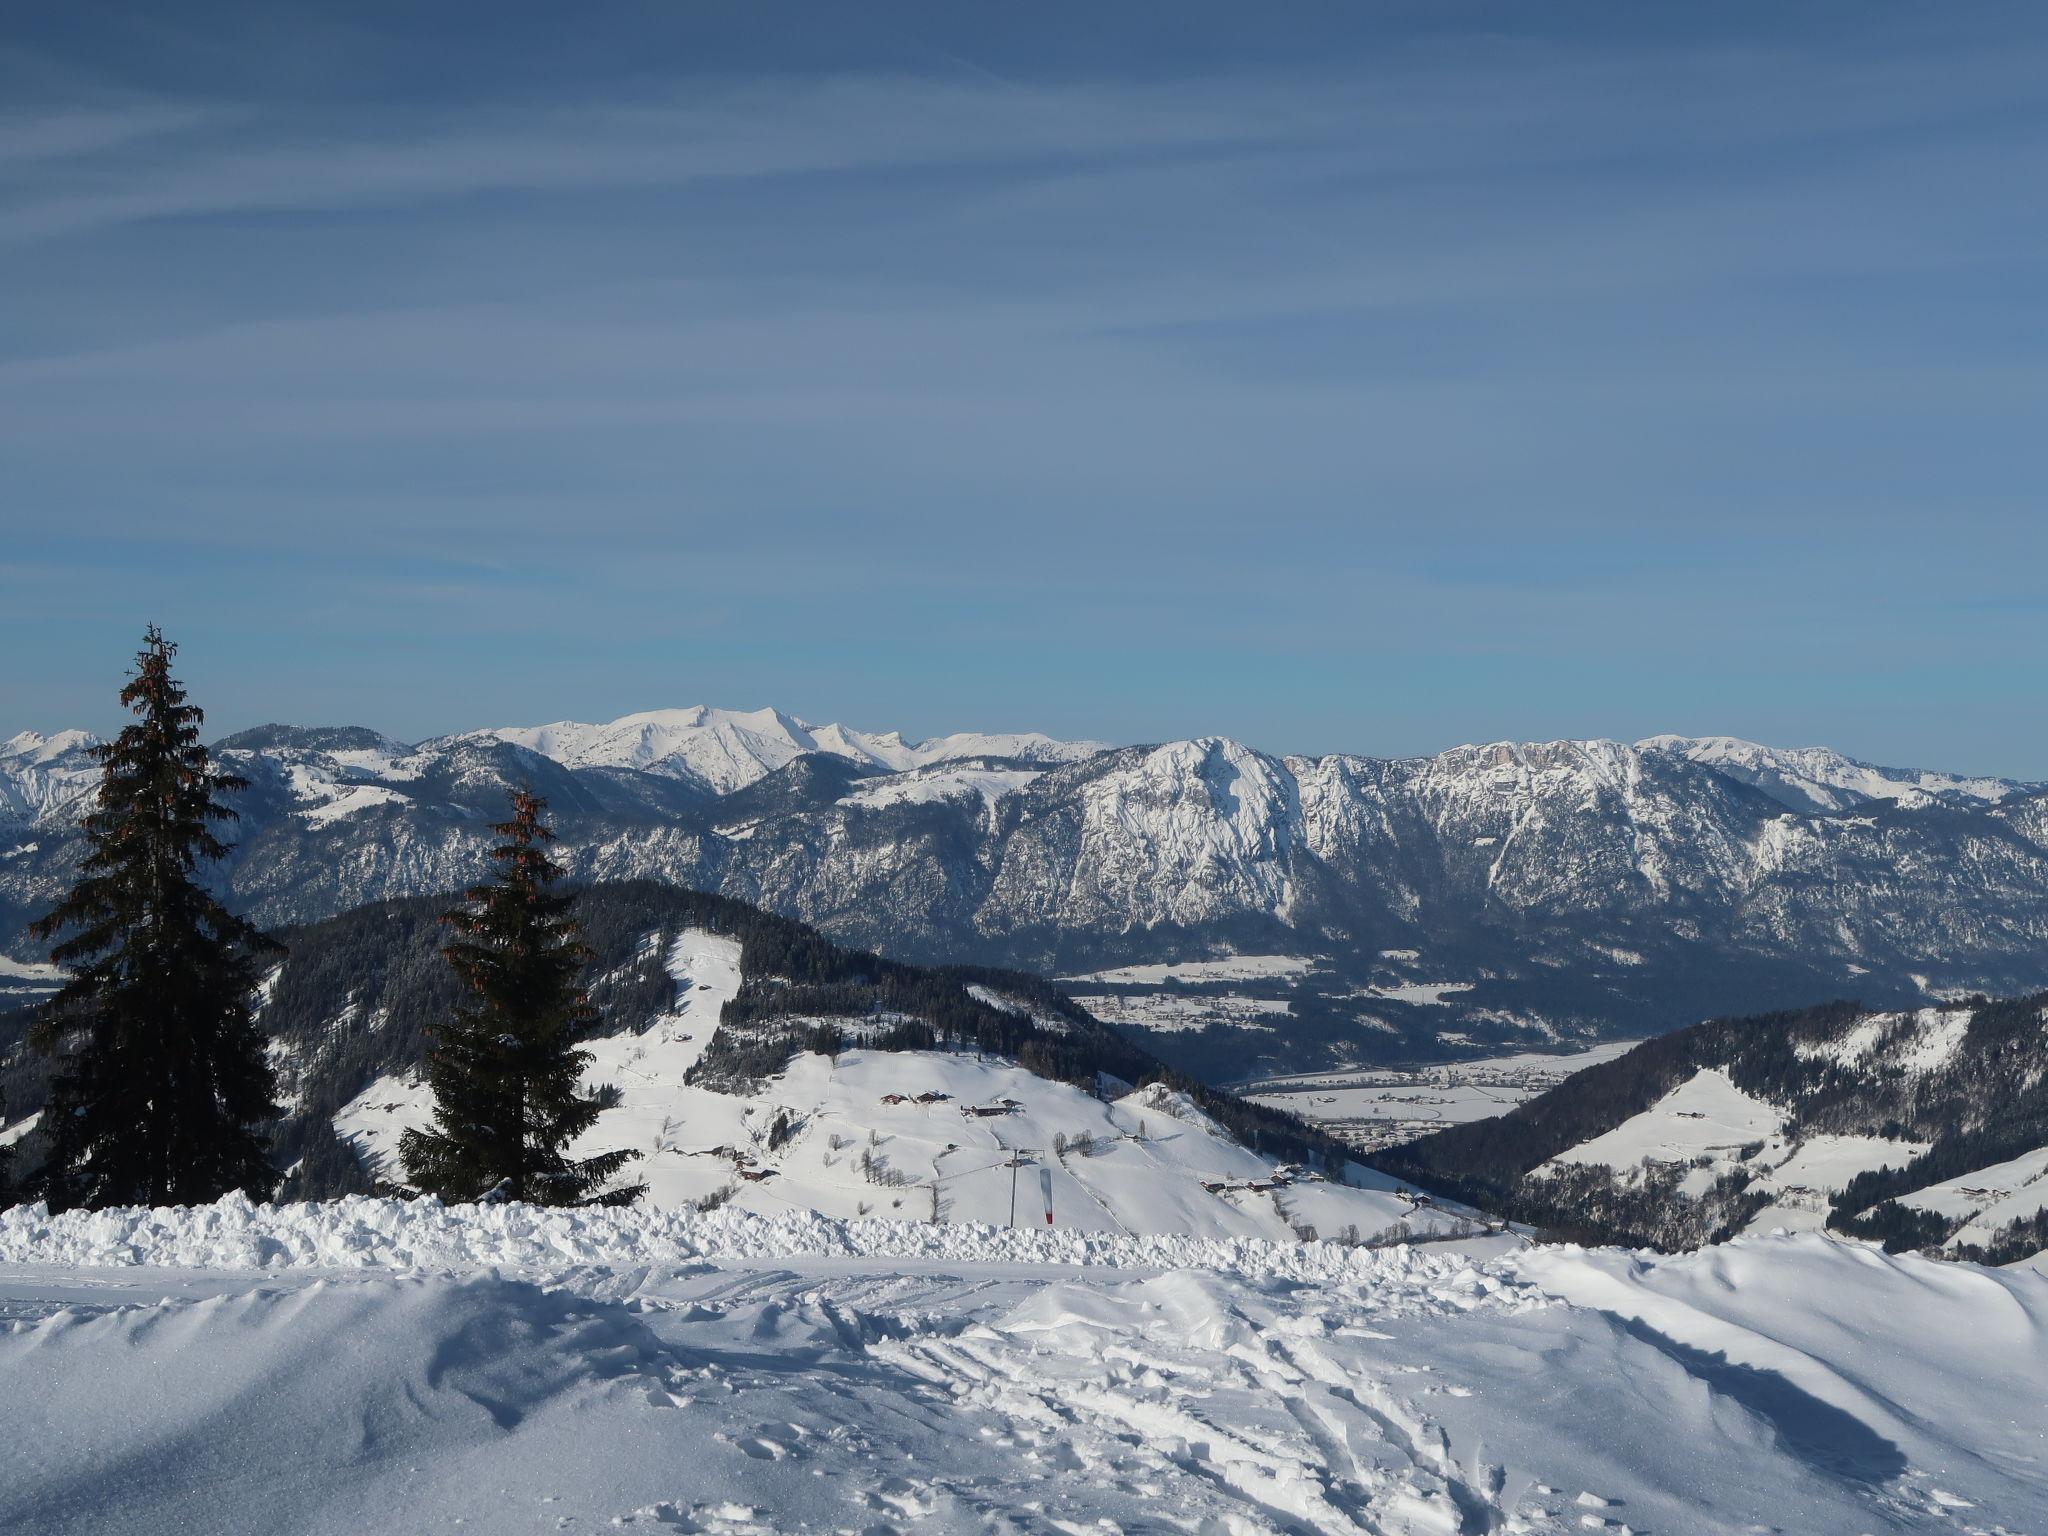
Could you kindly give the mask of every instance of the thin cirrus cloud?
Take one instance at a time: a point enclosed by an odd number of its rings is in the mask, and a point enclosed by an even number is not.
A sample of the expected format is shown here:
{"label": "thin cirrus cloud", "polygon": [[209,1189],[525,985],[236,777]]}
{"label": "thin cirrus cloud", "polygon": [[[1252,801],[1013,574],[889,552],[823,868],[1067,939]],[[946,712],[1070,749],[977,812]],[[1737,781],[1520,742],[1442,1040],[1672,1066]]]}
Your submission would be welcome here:
{"label": "thin cirrus cloud", "polygon": [[[0,727],[81,719],[110,614],[147,609],[226,638],[259,622],[309,692],[297,712],[378,695],[350,666],[388,666],[394,730],[591,710],[574,679],[600,674],[621,708],[690,697],[785,704],[916,731],[1010,724],[1144,738],[1224,728],[1273,744],[1419,750],[1544,718],[1618,733],[1799,718],[1863,755],[2048,774],[2048,720],[2026,730],[1901,668],[1896,730],[1867,704],[1829,714],[1908,623],[1917,658],[1959,667],[2039,632],[2025,574],[2046,553],[2028,520],[2045,214],[2015,191],[2048,164],[2040,26],[1938,30],[1889,12],[1846,38],[1816,27],[1574,29],[1503,11],[1461,34],[1380,35],[1352,47],[1127,49],[1057,66],[1002,37],[881,57],[909,23],[789,63],[705,53],[685,77],[579,41],[561,80],[499,48],[446,92],[418,85],[465,43],[350,27],[324,39],[378,88],[306,90],[236,35],[128,54],[121,70],[28,69],[0,115],[0,284],[22,301],[0,339],[0,453],[15,523],[0,642],[35,661],[9,678]],[[352,616],[416,640],[525,629],[560,695],[530,699],[533,676],[435,681],[349,637]],[[90,605],[24,569],[100,572]],[[226,707],[279,714],[252,689]],[[816,703],[821,668],[849,696]]]}

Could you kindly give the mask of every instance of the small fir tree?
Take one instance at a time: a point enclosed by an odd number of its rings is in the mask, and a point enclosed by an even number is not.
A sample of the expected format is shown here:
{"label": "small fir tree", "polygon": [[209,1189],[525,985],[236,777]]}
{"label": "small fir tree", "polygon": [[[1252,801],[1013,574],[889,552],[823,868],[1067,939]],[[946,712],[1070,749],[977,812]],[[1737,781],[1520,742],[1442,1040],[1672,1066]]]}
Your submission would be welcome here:
{"label": "small fir tree", "polygon": [[563,1150],[615,1099],[610,1092],[585,1093],[578,1084],[592,1057],[576,1043],[594,1013],[577,982],[590,954],[568,914],[570,899],[553,888],[564,872],[546,854],[554,835],[543,819],[546,802],[524,788],[512,795],[513,818],[493,828],[505,840],[491,851],[497,868],[492,882],[466,891],[467,905],[442,917],[459,935],[443,952],[475,1002],[438,1030],[426,1073],[436,1101],[435,1129],[406,1131],[399,1148],[408,1179],[418,1189],[450,1201],[505,1199],[548,1205],[624,1205],[639,1196],[645,1185],[606,1188],[635,1151],[619,1150],[571,1161]]}
{"label": "small fir tree", "polygon": [[138,718],[113,741],[92,748],[103,769],[95,805],[83,822],[87,848],[75,887],[32,931],[45,941],[69,933],[50,953],[71,975],[41,1010],[33,1036],[38,1048],[61,1057],[42,1124],[50,1149],[41,1184],[52,1207],[207,1203],[234,1189],[264,1200],[276,1184],[259,1127],[280,1116],[275,1079],[253,1018],[257,955],[280,947],[225,907],[196,879],[200,865],[226,856],[213,827],[237,818],[220,796],[247,788],[247,780],[215,768],[198,736],[204,717],[169,670],[177,649],[152,625],[120,701]]}

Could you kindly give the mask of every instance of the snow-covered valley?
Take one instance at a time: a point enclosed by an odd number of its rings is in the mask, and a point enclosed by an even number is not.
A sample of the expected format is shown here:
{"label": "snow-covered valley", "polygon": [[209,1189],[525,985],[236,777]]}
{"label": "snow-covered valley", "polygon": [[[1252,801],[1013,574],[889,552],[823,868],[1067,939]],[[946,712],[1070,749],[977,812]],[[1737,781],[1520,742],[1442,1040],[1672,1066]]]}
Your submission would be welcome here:
{"label": "snow-covered valley", "polygon": [[192,1211],[0,1215],[0,1529],[43,1533],[502,1531],[1265,1533],[2028,1531],[2048,1506],[2048,1277],[1899,1258],[1818,1237],[1758,1238],[1678,1259],[1556,1248],[1476,1258],[1440,1247],[1386,1250],[673,1211],[562,1213],[364,1201],[269,1209],[234,1200]]}

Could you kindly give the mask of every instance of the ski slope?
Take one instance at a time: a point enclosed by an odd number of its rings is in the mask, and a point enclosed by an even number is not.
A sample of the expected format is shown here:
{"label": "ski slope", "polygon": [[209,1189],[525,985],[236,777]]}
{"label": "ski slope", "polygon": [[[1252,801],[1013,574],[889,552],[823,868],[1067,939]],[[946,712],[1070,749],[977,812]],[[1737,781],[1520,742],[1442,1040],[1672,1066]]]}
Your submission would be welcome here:
{"label": "ski slope", "polygon": [[1439,1248],[1389,1250],[690,1212],[555,1212],[364,1201],[272,1209],[234,1200],[200,1210],[0,1214],[0,1529],[64,1536],[162,1532],[326,1536],[367,1531],[952,1532],[1389,1536],[1456,1533],[2033,1531],[2048,1500],[2040,1384],[2048,1375],[2048,1277],[1899,1258],[1818,1237],[1754,1238],[1679,1259],[1561,1247],[1480,1260]]}
{"label": "ski slope", "polygon": [[[666,961],[677,988],[674,1008],[644,1031],[594,1040],[588,1082],[616,1085],[622,1097],[572,1149],[580,1155],[622,1146],[641,1152],[630,1174],[648,1184],[647,1204],[670,1209],[723,1200],[742,1210],[961,1222],[1045,1224],[1044,1190],[1050,1188],[1053,1226],[1067,1231],[1291,1239],[1300,1234],[1382,1240],[1460,1233],[1476,1214],[1417,1202],[1405,1185],[1353,1163],[1340,1184],[1278,1166],[1226,1136],[1182,1097],[1154,1088],[1100,1098],[1001,1060],[968,1054],[843,1051],[836,1059],[805,1053],[754,1095],[739,1096],[685,1083],[740,983],[740,946],[730,939],[693,928],[674,940]],[[403,1180],[395,1151],[404,1128],[430,1123],[432,1097],[419,1080],[386,1076],[344,1107],[334,1122],[386,1180]]]}

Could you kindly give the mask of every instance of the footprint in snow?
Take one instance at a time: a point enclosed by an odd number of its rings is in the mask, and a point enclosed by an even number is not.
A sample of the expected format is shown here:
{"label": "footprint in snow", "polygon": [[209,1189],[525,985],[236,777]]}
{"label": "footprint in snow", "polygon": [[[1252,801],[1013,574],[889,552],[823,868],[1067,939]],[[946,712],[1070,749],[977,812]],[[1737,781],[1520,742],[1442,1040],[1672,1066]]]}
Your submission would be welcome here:
{"label": "footprint in snow", "polygon": [[801,1455],[800,1444],[808,1433],[801,1426],[784,1423],[757,1425],[750,1435],[733,1439],[720,1432],[717,1438],[730,1441],[745,1454],[756,1460],[775,1461]]}

